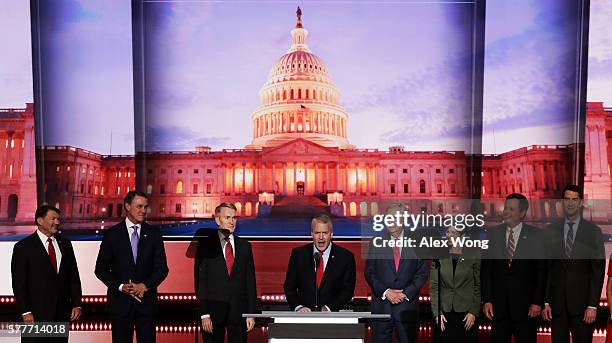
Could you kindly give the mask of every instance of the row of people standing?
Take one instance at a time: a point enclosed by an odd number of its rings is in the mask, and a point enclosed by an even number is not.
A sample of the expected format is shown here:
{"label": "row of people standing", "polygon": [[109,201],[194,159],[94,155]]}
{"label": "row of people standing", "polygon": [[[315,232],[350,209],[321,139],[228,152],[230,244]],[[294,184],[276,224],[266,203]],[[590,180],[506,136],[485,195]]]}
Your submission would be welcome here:
{"label": "row of people standing", "polygon": [[[390,342],[394,330],[399,343],[416,341],[419,291],[429,278],[433,313],[443,329],[443,338],[452,341],[467,341],[476,337],[475,321],[483,302],[484,315],[493,321],[493,342],[509,342],[513,335],[518,343],[535,341],[535,319],[540,315],[552,322],[554,342],[568,342],[571,331],[574,342],[590,342],[603,279],[604,258],[602,234],[599,228],[580,217],[582,197],[577,186],[569,186],[563,191],[565,219],[542,232],[522,222],[529,206],[522,195],[510,195],[505,203],[503,224],[487,231],[490,247],[481,260],[477,253],[452,247],[447,258],[442,260],[431,275],[427,261],[408,248],[396,249],[375,247],[370,243],[364,276],[372,291],[372,312],[390,314],[391,320],[372,320],[374,342]],[[104,233],[94,273],[107,286],[114,342],[131,342],[134,328],[139,342],[155,342],[154,320],[157,312],[157,286],[167,277],[168,270],[163,242],[160,231],[146,224],[147,196],[139,192],[129,192],[124,201],[127,217]],[[236,209],[232,203],[224,203],[215,208],[215,221],[220,228],[199,241],[194,267],[197,295],[205,342],[222,342],[227,333],[230,342],[246,342],[248,333],[254,326],[254,318],[242,318],[243,314],[256,312],[256,283],[251,243],[233,234],[236,227]],[[60,211],[46,204],[36,211],[37,232],[15,245],[12,262],[13,289],[18,310],[25,322],[77,320],[81,313],[81,288],[77,264],[70,242],[57,235]],[[355,259],[350,251],[332,242],[333,228],[330,216],[320,215],[311,220],[312,242],[294,249],[288,264],[284,288],[290,308],[295,311],[336,311],[349,304],[355,288]],[[401,240],[405,233],[400,227],[389,227],[386,237]],[[401,205],[388,209],[387,213],[407,210]],[[460,235],[450,228],[446,235]]]}
{"label": "row of people standing", "polygon": [[[135,330],[138,342],[156,342],[155,322],[158,309],[157,287],[163,282],[169,272],[162,235],[159,230],[145,222],[148,204],[146,194],[131,190],[124,198],[126,218],[104,232],[95,266],[95,275],[108,287],[107,298],[112,328],[112,341],[117,343],[132,342]],[[11,261],[11,271],[12,285],[17,311],[24,323],[31,324],[45,322],[67,322],[76,320],[81,316],[82,292],[79,270],[71,242],[58,233],[60,225],[60,209],[49,205],[41,205],[35,212],[36,231],[15,244]],[[67,342],[69,337],[22,337],[22,342]]]}
{"label": "row of people standing", "polygon": [[[582,192],[576,185],[569,185],[562,191],[564,218],[544,229],[539,229],[523,222],[529,206],[528,200],[521,194],[510,194],[505,201],[502,224],[486,230],[486,237],[489,241],[489,248],[480,255],[458,247],[450,247],[450,257],[440,261],[438,270],[433,269],[430,275],[430,290],[432,311],[441,331],[443,342],[477,342],[477,333],[473,324],[482,306],[483,315],[492,322],[492,342],[511,342],[513,336],[517,343],[537,341],[537,321],[539,317],[551,322],[552,343],[570,343],[570,334],[574,343],[592,342],[594,324],[604,279],[605,253],[603,238],[600,228],[581,217]],[[447,236],[461,235],[451,227],[447,232]]]}

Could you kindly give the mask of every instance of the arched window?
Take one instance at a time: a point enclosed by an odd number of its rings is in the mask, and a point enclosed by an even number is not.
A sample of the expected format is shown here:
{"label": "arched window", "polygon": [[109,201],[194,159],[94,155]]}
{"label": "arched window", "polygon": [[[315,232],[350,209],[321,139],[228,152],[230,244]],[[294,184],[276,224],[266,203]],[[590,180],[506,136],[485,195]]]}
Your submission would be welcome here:
{"label": "arched window", "polygon": [[178,194],[182,194],[183,192],[183,183],[180,179],[178,182],[177,180],[176,187],[176,193]]}
{"label": "arched window", "polygon": [[147,185],[146,189],[146,193],[149,194],[153,193],[152,192],[152,185],[150,184],[148,185]]}
{"label": "arched window", "polygon": [[373,216],[378,214],[378,206],[377,202],[372,202],[371,205],[371,215]]}
{"label": "arched window", "polygon": [[362,216],[364,217],[368,215],[367,213],[368,211],[368,207],[366,202],[361,202],[360,205],[360,216]]}
{"label": "arched window", "polygon": [[420,180],[419,185],[419,191],[422,195],[423,194],[425,193],[425,182],[424,180]]}

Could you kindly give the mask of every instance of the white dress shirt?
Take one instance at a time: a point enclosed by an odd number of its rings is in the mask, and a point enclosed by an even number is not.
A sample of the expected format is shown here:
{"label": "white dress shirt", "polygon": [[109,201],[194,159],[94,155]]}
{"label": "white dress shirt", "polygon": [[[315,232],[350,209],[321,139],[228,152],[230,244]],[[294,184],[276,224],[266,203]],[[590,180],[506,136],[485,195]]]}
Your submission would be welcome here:
{"label": "white dress shirt", "polygon": [[[62,254],[58,244],[57,239],[53,236],[51,236],[52,242],[55,252],[56,259],[57,265],[57,273],[59,273],[59,269],[61,264]],[[38,236],[43,244],[45,250],[49,255],[48,247],[48,243],[47,241],[49,237],[47,236],[39,230],[35,231],[37,232]]]}

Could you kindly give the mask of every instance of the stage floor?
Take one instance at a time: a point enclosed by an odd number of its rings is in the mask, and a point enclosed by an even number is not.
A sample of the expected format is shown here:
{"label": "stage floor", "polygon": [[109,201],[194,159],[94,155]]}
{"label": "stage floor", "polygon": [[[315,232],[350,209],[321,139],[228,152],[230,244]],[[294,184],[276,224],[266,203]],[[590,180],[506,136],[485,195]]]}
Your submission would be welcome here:
{"label": "stage floor", "polygon": [[[69,341],[72,343],[105,343],[111,341],[111,331],[97,331],[95,332],[71,332]],[[195,337],[193,333],[157,333],[157,343],[191,343],[195,342]],[[267,332],[264,328],[257,328],[249,334],[248,343],[264,343],[268,341]],[[424,333],[418,336],[418,343],[427,343],[432,342],[432,337],[431,333]],[[538,334],[538,343],[547,343],[551,342],[551,336],[547,333]],[[492,343],[490,337],[489,333],[482,332],[479,336],[479,343]],[[16,343],[20,342],[19,338],[13,337],[0,337],[0,343]],[[597,333],[593,339],[593,343],[605,343],[605,333]],[[365,342],[368,343],[374,343],[368,333]],[[203,342],[200,338],[198,342]]]}

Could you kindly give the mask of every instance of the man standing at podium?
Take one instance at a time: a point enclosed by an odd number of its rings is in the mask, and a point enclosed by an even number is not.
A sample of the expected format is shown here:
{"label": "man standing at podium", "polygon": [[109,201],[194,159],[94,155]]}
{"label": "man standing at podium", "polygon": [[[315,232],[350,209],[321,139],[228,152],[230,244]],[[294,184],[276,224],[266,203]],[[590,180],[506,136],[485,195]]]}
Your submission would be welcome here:
{"label": "man standing at podium", "polygon": [[330,217],[324,213],[314,217],[311,222],[311,232],[313,242],[293,249],[291,255],[285,279],[284,288],[286,298],[291,310],[300,312],[321,311],[337,311],[342,309],[352,300],[356,281],[356,270],[354,256],[352,252],[331,242],[333,235],[333,225]]}
{"label": "man standing at podium", "polygon": [[[396,246],[376,246],[373,240],[370,244],[364,274],[366,280],[372,290],[371,310],[373,314],[391,314],[391,319],[372,319],[373,339],[376,343],[392,342],[393,330],[395,326],[397,341],[401,343],[411,343],[416,341],[416,330],[418,318],[418,296],[421,288],[427,279],[429,274],[428,268],[424,260],[418,258],[413,248]],[[405,234],[402,226],[388,226],[388,232],[381,238],[388,242],[401,242]],[[398,211],[401,215],[408,210],[403,204],[397,203],[389,206],[386,213],[395,216]]]}

